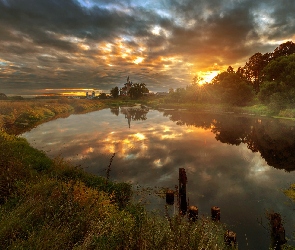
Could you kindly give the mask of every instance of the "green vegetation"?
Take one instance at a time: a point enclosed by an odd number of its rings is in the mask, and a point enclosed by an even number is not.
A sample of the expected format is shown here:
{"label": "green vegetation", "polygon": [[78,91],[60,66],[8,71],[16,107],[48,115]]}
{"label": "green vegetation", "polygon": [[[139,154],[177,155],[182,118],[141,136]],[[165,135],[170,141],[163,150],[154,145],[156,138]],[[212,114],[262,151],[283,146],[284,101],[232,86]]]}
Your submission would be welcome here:
{"label": "green vegetation", "polygon": [[[225,226],[219,223],[215,223],[204,217],[193,223],[188,221],[187,217],[179,216],[165,216],[145,211],[144,207],[132,199],[132,185],[125,183],[114,183],[105,178],[87,173],[60,158],[52,159],[48,158],[44,152],[32,148],[25,139],[10,135],[3,131],[7,130],[11,133],[16,130],[10,130],[7,121],[13,127],[14,123],[27,123],[27,129],[39,123],[57,117],[61,114],[67,115],[76,111],[98,109],[105,105],[119,105],[111,100],[106,100],[105,104],[91,100],[26,100],[19,102],[4,101],[0,102],[1,108],[0,116],[2,121],[0,135],[0,249],[214,249],[225,249],[224,239]],[[134,101],[126,100],[120,100],[120,104],[134,105]]]}
{"label": "green vegetation", "polygon": [[186,217],[175,216],[171,217],[165,217],[146,212],[141,205],[130,201],[132,197],[131,185],[124,183],[118,183],[110,182],[105,178],[86,173],[80,168],[71,166],[71,164],[60,159],[50,159],[42,152],[30,147],[26,140],[0,131],[0,164],[1,168],[0,179],[0,249],[7,249],[202,249],[224,249],[223,235],[225,230],[223,225],[204,218],[195,223],[189,222]]}
{"label": "green vegetation", "polygon": [[114,98],[118,98],[119,94],[119,89],[117,86],[114,88],[112,88],[110,92],[112,97]]}
{"label": "green vegetation", "polygon": [[192,84],[184,88],[170,89],[168,96],[162,97],[158,107],[176,107],[187,108],[207,106],[212,106],[208,109],[218,109],[218,111],[240,111],[247,110],[254,114],[277,116],[291,118],[295,118],[295,44],[290,41],[282,44],[271,53],[262,54],[257,53],[250,57],[244,67],[240,67],[235,71],[230,65],[226,71],[220,73],[209,83],[201,84],[202,79],[196,76],[193,79]]}
{"label": "green vegetation", "polygon": [[0,128],[11,134],[18,134],[43,122],[60,117],[64,117],[68,116],[72,113],[79,113],[88,112],[92,110],[97,110],[103,108],[104,104],[100,101],[96,100],[81,100],[73,99],[62,98],[58,99],[38,99],[10,100],[0,100]]}
{"label": "green vegetation", "polygon": [[[192,84],[184,88],[170,89],[167,97],[145,96],[148,91],[145,84],[131,84],[128,77],[125,91],[130,87],[128,95],[120,96],[118,88],[112,89],[111,94],[116,99],[94,100],[77,100],[64,98],[52,99],[35,99],[27,100],[17,97],[10,99],[4,93],[0,95],[0,244],[0,249],[226,249],[224,242],[225,226],[202,217],[195,223],[188,221],[187,217],[176,215],[172,217],[146,211],[142,205],[132,199],[132,185],[125,183],[113,183],[106,178],[89,174],[61,159],[50,159],[42,152],[30,147],[26,140],[14,136],[48,120],[107,107],[133,106],[139,98],[141,103],[156,108],[172,108],[218,112],[232,112],[295,118],[294,96],[295,92],[295,44],[290,41],[278,47],[274,52],[265,54],[257,53],[251,57],[247,63],[236,71],[229,66],[226,72],[222,72],[209,83],[201,85],[198,77],[194,78]],[[284,193],[294,200],[294,184]]]}
{"label": "green vegetation", "polygon": [[288,188],[290,189],[284,190],[285,195],[286,195],[295,202],[295,184],[293,184]]}

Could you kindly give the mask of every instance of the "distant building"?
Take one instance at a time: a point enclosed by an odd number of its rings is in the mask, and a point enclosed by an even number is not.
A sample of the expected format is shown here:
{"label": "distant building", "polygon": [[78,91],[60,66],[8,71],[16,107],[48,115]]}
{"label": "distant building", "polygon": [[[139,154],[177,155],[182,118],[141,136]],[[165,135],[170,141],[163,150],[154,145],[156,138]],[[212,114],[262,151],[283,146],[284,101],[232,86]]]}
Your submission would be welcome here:
{"label": "distant building", "polygon": [[127,81],[124,85],[124,87],[120,88],[119,93],[120,96],[127,96],[131,87],[132,87],[132,82],[130,80],[129,75],[127,78]]}
{"label": "distant building", "polygon": [[93,90],[91,95],[90,96],[88,92],[86,92],[86,99],[94,99],[95,97],[95,91]]}

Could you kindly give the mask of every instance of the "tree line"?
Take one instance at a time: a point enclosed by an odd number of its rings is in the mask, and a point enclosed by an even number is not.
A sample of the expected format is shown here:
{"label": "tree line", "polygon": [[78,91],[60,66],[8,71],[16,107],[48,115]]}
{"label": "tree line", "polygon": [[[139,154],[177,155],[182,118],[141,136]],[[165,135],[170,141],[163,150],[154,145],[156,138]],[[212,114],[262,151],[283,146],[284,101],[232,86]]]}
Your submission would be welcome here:
{"label": "tree line", "polygon": [[132,99],[137,99],[141,97],[145,94],[149,93],[149,89],[147,88],[145,83],[133,83],[129,80],[129,76],[128,75],[127,82],[128,83],[125,83],[123,88],[119,89],[117,86],[111,89],[110,93],[113,98],[117,98],[120,96],[128,96]]}
{"label": "tree line", "polygon": [[239,67],[236,71],[230,66],[223,72],[214,77],[211,82],[203,84],[199,84],[202,79],[197,76],[194,77],[192,83],[185,88],[169,89],[169,98],[174,101],[180,102],[189,101],[216,103],[228,103],[233,105],[242,106],[250,104],[253,100],[257,100],[264,104],[269,105],[273,108],[279,109],[290,108],[295,108],[295,45],[291,40],[277,47],[273,52],[263,54],[259,52],[250,57],[243,67]]}

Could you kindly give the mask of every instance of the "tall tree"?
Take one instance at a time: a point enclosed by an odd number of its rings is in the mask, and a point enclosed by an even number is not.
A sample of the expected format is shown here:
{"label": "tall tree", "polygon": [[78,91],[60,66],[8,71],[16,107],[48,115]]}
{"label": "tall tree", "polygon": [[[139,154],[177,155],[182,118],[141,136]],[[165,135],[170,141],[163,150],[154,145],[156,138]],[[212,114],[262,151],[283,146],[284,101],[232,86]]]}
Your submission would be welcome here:
{"label": "tall tree", "polygon": [[228,103],[234,105],[241,106],[245,105],[250,101],[251,101],[253,97],[253,93],[252,88],[243,78],[241,78],[239,74],[231,70],[229,70],[230,72],[226,71],[219,74],[215,77],[213,79],[211,82],[213,85],[212,87],[215,91],[216,99],[218,99],[222,102]]}
{"label": "tall tree", "polygon": [[295,43],[291,42],[293,41],[289,41],[287,42],[282,44],[277,47],[272,54],[273,59],[275,59],[281,56],[285,56],[290,55],[295,53]]}
{"label": "tall tree", "polygon": [[282,83],[288,86],[290,86],[295,87],[295,54],[291,54],[293,55],[279,57],[273,60],[264,68],[263,73],[263,79],[266,81],[274,81],[278,83]]}
{"label": "tall tree", "polygon": [[149,92],[148,88],[147,88],[145,83],[133,83],[129,91],[129,94],[132,99],[137,99],[141,97],[146,93],[150,93]]}
{"label": "tall tree", "polygon": [[118,98],[119,94],[119,90],[117,86],[116,87],[111,89],[111,94],[114,98]]}
{"label": "tall tree", "polygon": [[267,65],[270,59],[270,57],[268,53],[263,55],[259,52],[257,53],[256,53],[252,56],[249,59],[246,63],[244,67],[244,73],[248,81],[251,81],[253,85],[253,87],[256,92],[259,92],[259,85],[261,84],[262,78],[262,72],[263,68]]}

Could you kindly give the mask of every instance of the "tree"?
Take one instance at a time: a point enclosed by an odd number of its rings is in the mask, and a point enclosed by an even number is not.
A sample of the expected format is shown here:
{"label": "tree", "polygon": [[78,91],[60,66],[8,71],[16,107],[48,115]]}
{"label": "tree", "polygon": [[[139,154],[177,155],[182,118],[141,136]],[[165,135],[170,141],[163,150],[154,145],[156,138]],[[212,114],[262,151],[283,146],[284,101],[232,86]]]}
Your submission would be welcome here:
{"label": "tree", "polygon": [[145,83],[133,83],[129,91],[129,94],[132,99],[137,99],[141,97],[146,93],[150,93],[149,92],[148,88],[147,88]]}
{"label": "tree", "polygon": [[245,105],[252,100],[253,96],[253,94],[252,87],[244,80],[246,79],[241,78],[239,74],[231,70],[229,70],[230,72],[226,71],[219,74],[215,77],[213,78],[212,82],[216,97],[217,98],[222,102],[227,103],[234,105],[242,106]]}
{"label": "tree", "polygon": [[274,81],[278,83],[283,83],[288,86],[295,87],[295,54],[291,54],[293,55],[279,57],[273,60],[264,68],[263,72],[264,76],[263,79],[266,81]]}
{"label": "tree", "polygon": [[249,58],[248,63],[247,61],[244,67],[244,72],[245,76],[248,81],[252,82],[254,90],[255,90],[257,94],[259,91],[259,85],[261,84],[262,80],[262,72],[263,68],[267,65],[270,59],[270,57],[268,53],[264,54],[264,55],[258,52]]}
{"label": "tree", "polygon": [[106,93],[100,93],[99,95],[99,99],[106,99],[107,97]]}
{"label": "tree", "polygon": [[260,91],[258,95],[258,99],[263,103],[267,104],[270,102],[271,98],[271,97],[274,93],[278,93],[283,91],[283,87],[282,84],[272,81],[271,82],[267,81],[268,82],[263,82],[263,84],[261,86]]}
{"label": "tree", "polygon": [[264,68],[263,73],[263,83],[261,86],[261,90],[258,97],[262,102],[270,105],[272,109],[280,110],[290,105],[294,105],[295,101],[294,95],[295,93],[295,54],[291,54],[291,55],[279,57],[273,60]]}
{"label": "tree", "polygon": [[192,83],[192,85],[195,85],[200,83],[203,79],[204,78],[202,78],[197,75],[196,74],[193,78]]}
{"label": "tree", "polygon": [[112,88],[110,92],[113,97],[114,98],[118,98],[119,94],[119,90],[117,86],[114,88]]}
{"label": "tree", "polygon": [[284,56],[290,55],[295,53],[295,43],[291,42],[293,41],[289,41],[287,42],[282,44],[277,47],[272,54],[272,58],[275,59],[279,57]]}
{"label": "tree", "polygon": [[234,67],[230,66],[227,68],[227,72],[230,73],[235,73],[233,68]]}

